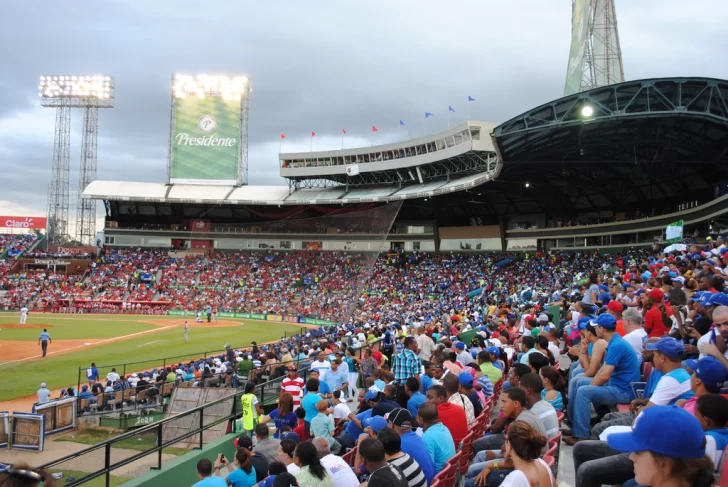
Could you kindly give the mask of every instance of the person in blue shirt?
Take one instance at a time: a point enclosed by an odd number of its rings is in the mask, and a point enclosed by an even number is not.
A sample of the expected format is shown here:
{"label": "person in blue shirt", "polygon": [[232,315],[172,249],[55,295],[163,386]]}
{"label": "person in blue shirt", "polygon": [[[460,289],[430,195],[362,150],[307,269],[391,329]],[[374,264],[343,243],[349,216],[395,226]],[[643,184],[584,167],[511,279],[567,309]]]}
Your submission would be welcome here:
{"label": "person in blue shirt", "polygon": [[238,448],[235,454],[234,462],[231,464],[221,453],[217,458],[215,464],[215,475],[220,479],[220,470],[222,466],[226,466],[230,474],[224,479],[225,484],[234,487],[253,487],[257,484],[256,477],[256,469],[252,466],[250,454],[246,448]]}
{"label": "person in blue shirt", "polygon": [[419,381],[414,376],[407,379],[405,386],[405,391],[409,398],[407,402],[407,410],[411,413],[412,417],[416,417],[419,406],[427,401],[426,396],[419,391],[420,387]]}
{"label": "person in blue shirt", "polygon": [[[329,386],[325,381],[320,380],[320,373],[314,369],[309,373],[310,379],[316,379],[319,386],[317,392],[320,398],[329,399],[333,398],[333,392]],[[308,381],[307,386],[304,388],[303,393],[305,396],[308,392]]]}
{"label": "person in blue shirt", "polygon": [[454,441],[450,432],[440,421],[437,408],[434,404],[428,403],[421,405],[418,411],[418,420],[424,431],[422,439],[433,462],[436,476],[442,470],[444,466],[456,453]]}
{"label": "person in blue shirt", "polygon": [[307,381],[306,388],[307,391],[301,402],[301,407],[304,409],[305,413],[304,421],[306,433],[310,433],[310,424],[313,418],[318,415],[318,411],[316,407],[317,402],[321,400],[321,396],[319,394],[319,379],[311,378]]}
{"label": "person in blue shirt", "polygon": [[[200,481],[195,483],[193,487],[227,487],[227,484],[225,480],[218,476],[213,475],[213,464],[209,459],[203,458],[197,464],[197,474]],[[219,467],[216,467],[216,472],[219,473]]]}
{"label": "person in blue shirt", "polygon": [[90,368],[87,369],[86,373],[88,381],[91,386],[97,381],[99,377],[99,373],[95,363],[92,363]]}
{"label": "person in blue shirt", "polygon": [[407,454],[417,462],[422,470],[427,480],[428,485],[431,484],[436,474],[434,464],[423,439],[416,434],[412,429],[417,425],[414,421],[415,416],[411,415],[409,411],[401,408],[391,411],[388,417],[388,426],[400,435],[401,443],[401,451]]}
{"label": "person in blue shirt", "polygon": [[421,391],[423,395],[433,384],[433,379],[435,372],[435,364],[431,362],[423,362],[425,373],[420,376],[421,382]]}
{"label": "person in blue shirt", "polygon": [[331,363],[331,369],[326,373],[324,381],[331,393],[336,390],[342,390],[346,391],[348,387],[348,374],[338,367],[340,363],[339,359],[334,359]]}
{"label": "person in blue shirt", "polygon": [[48,344],[53,342],[52,341],[50,336],[47,332],[47,329],[44,329],[42,333],[40,334],[38,344],[41,346],[42,350],[42,357],[44,358],[46,357]]}
{"label": "person in blue shirt", "polygon": [[363,428],[363,423],[366,419],[371,418],[373,410],[371,408],[358,414],[351,413],[349,416],[350,421],[346,423],[345,431],[339,435],[336,439],[341,445],[347,448],[354,448],[360,435],[364,433]]}
{"label": "person in blue shirt", "polygon": [[572,437],[564,439],[564,443],[572,445],[589,438],[590,432],[590,418],[592,405],[614,405],[619,403],[628,404],[634,399],[631,382],[640,382],[641,378],[637,356],[631,345],[616,333],[617,320],[611,314],[602,314],[596,320],[597,332],[600,338],[604,339],[608,344],[604,365],[600,369],[595,377],[582,379],[576,386],[575,391],[572,424]]}

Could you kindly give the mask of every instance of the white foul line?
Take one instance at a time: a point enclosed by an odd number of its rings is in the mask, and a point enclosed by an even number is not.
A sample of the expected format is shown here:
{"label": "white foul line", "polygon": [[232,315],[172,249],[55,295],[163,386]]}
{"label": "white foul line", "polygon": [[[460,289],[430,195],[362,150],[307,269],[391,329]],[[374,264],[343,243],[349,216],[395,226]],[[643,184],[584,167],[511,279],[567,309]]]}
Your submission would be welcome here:
{"label": "white foul line", "polygon": [[[172,326],[162,327],[154,329],[122,336],[101,340],[92,344],[92,346],[100,345],[101,344],[125,339],[150,333],[155,333],[167,329],[179,327],[176,325],[170,325]],[[0,366],[26,361],[42,357],[42,354],[41,354],[21,359],[10,361],[0,363]],[[47,353],[48,356],[89,346],[84,344],[68,348]]]}

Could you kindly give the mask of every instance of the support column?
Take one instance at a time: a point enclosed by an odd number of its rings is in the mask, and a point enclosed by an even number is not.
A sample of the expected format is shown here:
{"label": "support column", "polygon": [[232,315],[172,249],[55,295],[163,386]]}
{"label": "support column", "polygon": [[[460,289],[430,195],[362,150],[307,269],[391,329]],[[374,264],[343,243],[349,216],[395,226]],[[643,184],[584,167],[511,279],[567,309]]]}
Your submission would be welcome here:
{"label": "support column", "polygon": [[69,230],[68,226],[70,190],[69,184],[70,174],[70,154],[71,106],[57,106],[56,111],[56,117],[51,181],[48,190],[48,242],[53,245],[65,244],[69,238]]}

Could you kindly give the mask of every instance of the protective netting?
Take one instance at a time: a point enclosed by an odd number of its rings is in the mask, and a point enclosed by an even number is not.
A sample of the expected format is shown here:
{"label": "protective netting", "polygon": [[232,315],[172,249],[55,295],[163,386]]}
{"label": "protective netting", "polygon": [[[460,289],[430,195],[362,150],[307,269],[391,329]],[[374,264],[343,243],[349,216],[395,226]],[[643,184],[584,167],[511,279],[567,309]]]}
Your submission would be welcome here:
{"label": "protective netting", "polygon": [[164,268],[160,285],[160,300],[172,302],[172,308],[190,311],[212,308],[218,310],[223,319],[226,313],[246,313],[306,317],[339,322],[347,321],[351,316],[372,272],[379,254],[384,250],[387,237],[401,206],[401,202],[369,207],[365,210],[343,213],[347,209],[335,210],[328,215],[312,218],[298,218],[295,214],[282,220],[221,228],[224,233],[239,230],[247,248],[235,251],[216,249],[213,256],[188,257]]}

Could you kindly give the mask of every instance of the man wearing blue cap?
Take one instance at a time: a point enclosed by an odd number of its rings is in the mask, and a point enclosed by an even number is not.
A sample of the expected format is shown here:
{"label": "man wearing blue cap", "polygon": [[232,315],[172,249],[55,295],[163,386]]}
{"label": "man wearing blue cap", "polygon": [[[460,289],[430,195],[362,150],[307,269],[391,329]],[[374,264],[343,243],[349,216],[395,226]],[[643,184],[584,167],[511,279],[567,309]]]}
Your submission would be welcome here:
{"label": "man wearing blue cap", "polygon": [[692,414],[694,414],[696,401],[703,395],[720,393],[723,384],[728,378],[728,371],[719,360],[714,357],[708,356],[697,361],[691,360],[686,360],[686,366],[693,371],[690,382],[690,386],[695,395],[686,401],[682,400],[677,401],[676,404]]}
{"label": "man wearing blue cap", "polygon": [[571,413],[573,437],[562,440],[567,444],[571,445],[589,438],[591,406],[606,405],[614,405],[620,403],[628,403],[635,397],[631,387],[631,382],[639,382],[641,379],[638,359],[631,345],[616,333],[617,321],[611,314],[601,314],[596,321],[598,335],[608,342],[607,351],[604,364],[595,377],[588,382],[584,379],[577,384],[575,395],[570,398],[570,402],[574,403]]}
{"label": "man wearing blue cap", "polygon": [[664,337],[653,343],[649,342],[645,344],[645,349],[654,352],[653,361],[654,367],[663,374],[649,400],[642,400],[639,404],[644,403],[644,407],[649,407],[657,405],[673,405],[679,400],[687,400],[694,396],[690,386],[690,375],[682,366],[682,361],[684,357],[684,347],[682,342],[670,337]]}

